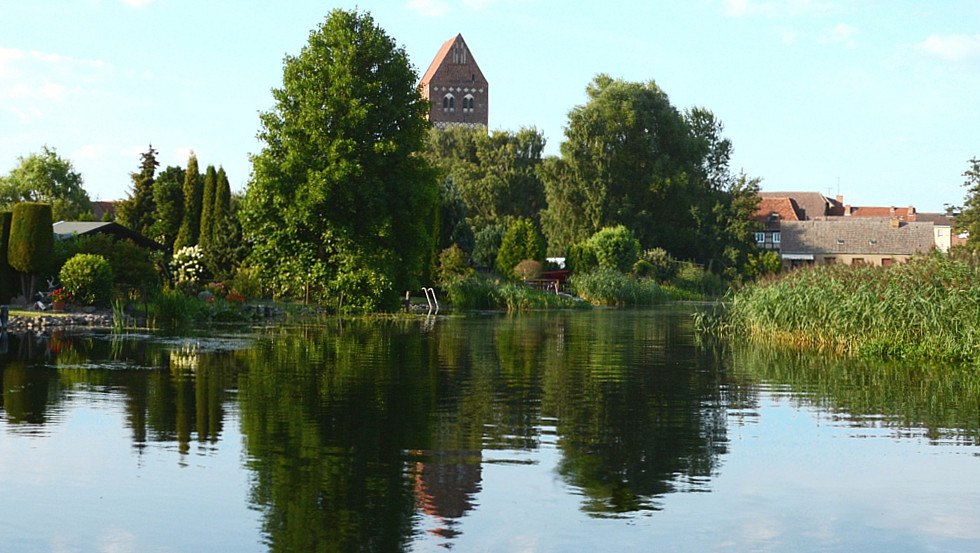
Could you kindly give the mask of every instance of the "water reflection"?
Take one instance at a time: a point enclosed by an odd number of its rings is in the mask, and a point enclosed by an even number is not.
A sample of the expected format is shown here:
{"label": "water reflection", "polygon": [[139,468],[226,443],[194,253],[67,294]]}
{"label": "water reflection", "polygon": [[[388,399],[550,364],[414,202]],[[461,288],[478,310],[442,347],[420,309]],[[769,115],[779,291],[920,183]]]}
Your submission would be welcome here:
{"label": "water reflection", "polygon": [[[487,493],[496,467],[531,467],[553,456],[554,474],[578,510],[593,518],[633,517],[663,509],[669,493],[710,491],[730,450],[731,423],[751,416],[774,388],[849,425],[885,426],[904,436],[918,428],[932,441],[976,443],[980,432],[980,375],[967,371],[879,365],[751,348],[720,349],[695,346],[688,312],[615,311],[381,321],[337,321],[317,327],[263,329],[245,339],[224,337],[179,340],[151,336],[125,337],[98,334],[8,337],[6,353],[0,355],[0,422],[9,432],[35,433],[57,424],[70,402],[102,396],[121,404],[135,454],[159,443],[186,468],[190,455],[210,455],[231,430],[240,430],[249,485],[248,504],[262,514],[262,546],[270,551],[386,551],[418,548],[421,544],[451,547],[467,537],[466,518],[494,507]],[[507,472],[520,486],[524,471]]]}

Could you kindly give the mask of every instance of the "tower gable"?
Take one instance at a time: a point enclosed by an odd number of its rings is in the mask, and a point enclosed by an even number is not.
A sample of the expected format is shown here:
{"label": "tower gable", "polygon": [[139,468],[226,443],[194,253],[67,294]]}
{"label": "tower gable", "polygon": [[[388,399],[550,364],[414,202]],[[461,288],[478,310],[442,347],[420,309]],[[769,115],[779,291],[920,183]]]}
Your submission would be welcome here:
{"label": "tower gable", "polygon": [[455,125],[475,126],[480,125],[488,127],[489,99],[488,83],[461,34],[459,34],[444,43],[419,83],[422,94],[430,103],[430,120],[437,128]]}

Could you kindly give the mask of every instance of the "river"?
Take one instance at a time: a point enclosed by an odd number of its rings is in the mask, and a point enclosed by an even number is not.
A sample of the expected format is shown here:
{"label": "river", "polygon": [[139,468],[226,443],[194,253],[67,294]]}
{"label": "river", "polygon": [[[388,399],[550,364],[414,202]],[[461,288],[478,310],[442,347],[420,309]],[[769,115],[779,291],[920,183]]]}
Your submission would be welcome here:
{"label": "river", "polygon": [[687,307],[651,310],[604,310],[383,320],[332,320],[319,325],[220,329],[190,337],[92,332],[5,336],[0,343],[0,491],[0,552],[159,552],[468,551],[534,552],[601,551],[980,551],[980,376],[967,369],[874,363],[750,347],[698,343]]}

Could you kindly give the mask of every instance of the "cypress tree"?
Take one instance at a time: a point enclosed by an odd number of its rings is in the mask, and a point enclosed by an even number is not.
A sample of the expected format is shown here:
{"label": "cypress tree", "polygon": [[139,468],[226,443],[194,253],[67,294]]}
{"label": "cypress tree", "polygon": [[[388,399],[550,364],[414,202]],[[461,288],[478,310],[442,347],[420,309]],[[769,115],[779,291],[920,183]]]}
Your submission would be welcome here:
{"label": "cypress tree", "polygon": [[15,273],[8,261],[8,250],[12,213],[10,212],[0,212],[0,304],[4,304],[8,303],[14,292],[14,283]]}
{"label": "cypress tree", "polygon": [[185,177],[185,172],[181,167],[169,166],[161,171],[154,185],[154,200],[155,206],[154,221],[150,236],[165,246],[168,251],[173,251],[175,241],[182,223],[184,206],[184,200],[182,188]]}
{"label": "cypress tree", "polygon": [[196,155],[192,152],[189,158],[185,176],[183,189],[184,201],[184,212],[181,226],[174,245],[175,251],[183,247],[197,245],[199,240],[201,207],[203,192],[201,185]]}
{"label": "cypress tree", "polygon": [[217,182],[217,174],[213,165],[208,165],[204,181],[201,209],[200,229],[198,242],[206,252],[210,249],[216,221],[214,214]]}
{"label": "cypress tree", "polygon": [[12,214],[7,255],[10,266],[21,274],[22,291],[28,300],[34,295],[36,274],[49,269],[54,246],[52,227],[53,223],[52,206],[48,204],[22,202],[15,205]]}
{"label": "cypress tree", "polygon": [[155,206],[154,195],[154,178],[156,169],[159,165],[156,159],[157,151],[150,145],[147,152],[141,154],[141,168],[139,172],[131,173],[133,185],[129,198],[120,205],[117,219],[119,223],[132,229],[146,236],[151,236],[151,229],[154,219]]}

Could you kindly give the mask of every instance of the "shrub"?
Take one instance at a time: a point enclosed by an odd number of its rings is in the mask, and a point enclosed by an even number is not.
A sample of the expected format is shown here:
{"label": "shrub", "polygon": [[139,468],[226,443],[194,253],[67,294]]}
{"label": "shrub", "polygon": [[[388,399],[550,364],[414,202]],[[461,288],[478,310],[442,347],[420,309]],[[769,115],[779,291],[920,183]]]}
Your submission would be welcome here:
{"label": "shrub", "polygon": [[670,283],[682,290],[699,293],[705,296],[722,296],[727,290],[727,286],[721,277],[696,265],[689,263],[683,264],[675,278]]}
{"label": "shrub", "polygon": [[252,298],[259,298],[264,297],[264,292],[259,269],[254,267],[241,266],[237,268],[230,284],[230,289],[245,297]]}
{"label": "shrub", "polygon": [[497,307],[496,291],[498,286],[489,278],[478,274],[472,274],[452,279],[443,285],[443,290],[447,296],[448,302],[458,309],[492,309]]}
{"label": "shrub", "polygon": [[583,274],[591,272],[598,267],[598,261],[595,252],[590,243],[587,241],[571,245],[567,251],[566,263],[566,267],[574,272]]}
{"label": "shrub", "polygon": [[153,326],[166,331],[174,331],[189,328],[194,321],[201,316],[203,305],[199,300],[190,297],[174,289],[164,289],[152,301],[150,307],[153,318]]}
{"label": "shrub", "polygon": [[650,262],[645,259],[639,259],[633,266],[631,273],[636,276],[639,277],[651,278],[655,276],[655,267]]}
{"label": "shrub", "polygon": [[639,257],[640,245],[634,234],[623,225],[614,227],[606,227],[595,233],[588,241],[595,253],[596,259],[600,268],[617,270],[623,273],[629,272]]}
{"label": "shrub", "polygon": [[121,292],[129,298],[155,291],[162,284],[160,275],[163,262],[161,254],[139,246],[129,239],[117,240],[107,234],[96,234],[76,237],[55,242],[55,265],[58,269],[70,258],[79,253],[101,255],[108,261],[112,269],[113,285]]}
{"label": "shrub", "polygon": [[41,273],[49,269],[53,249],[52,214],[52,209],[50,205],[46,204],[24,202],[16,204],[13,208],[8,247],[8,261],[15,270],[25,273]]}
{"label": "shrub", "polygon": [[92,254],[78,254],[66,261],[59,274],[59,278],[63,286],[78,302],[88,305],[107,305],[111,298],[113,277],[111,267],[104,257]]}
{"label": "shrub", "polygon": [[653,269],[653,273],[647,276],[654,278],[660,282],[666,282],[672,279],[677,275],[679,268],[679,264],[667,251],[662,248],[653,248],[655,249],[646,250],[643,255],[643,260],[650,264]]}
{"label": "shrub", "polygon": [[185,246],[176,251],[171,262],[171,267],[175,283],[181,286],[196,287],[202,280],[205,276],[205,268],[203,260],[203,252],[200,246]]}
{"label": "shrub", "polygon": [[524,281],[536,279],[540,277],[543,271],[542,263],[538,261],[530,259],[526,259],[517,264],[513,269],[513,273],[520,279]]}
{"label": "shrub", "polygon": [[11,225],[12,212],[0,212],[0,304],[6,304],[15,293],[14,286],[15,273],[8,261],[8,248]]}
{"label": "shrub", "polygon": [[496,260],[503,238],[506,229],[501,225],[493,224],[485,227],[478,232],[475,236],[474,243],[474,247],[471,258],[476,265],[481,267],[492,268],[496,266]]}
{"label": "shrub", "polygon": [[453,245],[445,249],[439,254],[437,272],[437,277],[440,285],[445,283],[456,277],[463,276],[473,271],[469,266],[469,260],[464,250],[454,243]]}

